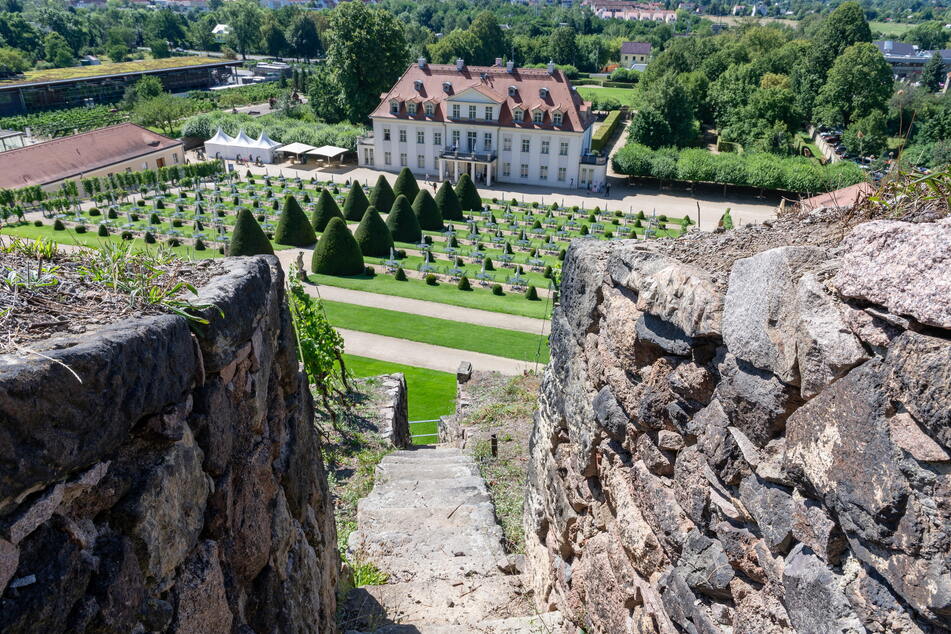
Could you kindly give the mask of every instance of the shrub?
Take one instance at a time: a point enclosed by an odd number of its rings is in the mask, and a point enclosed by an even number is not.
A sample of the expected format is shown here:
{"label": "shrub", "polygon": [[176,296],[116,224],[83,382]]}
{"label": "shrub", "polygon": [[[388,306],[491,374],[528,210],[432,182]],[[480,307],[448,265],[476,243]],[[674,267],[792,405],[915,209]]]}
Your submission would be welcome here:
{"label": "shrub", "polygon": [[311,267],[313,272],[323,274],[343,276],[352,275],[357,275],[364,272],[364,263],[360,248],[343,219],[339,218],[332,218],[323,233],[313,253]]}
{"label": "shrub", "polygon": [[354,237],[363,255],[369,257],[388,257],[389,252],[393,245],[393,238],[389,229],[374,206],[369,206],[354,233]]}
{"label": "shrub", "polygon": [[727,208],[718,223],[718,226],[722,226],[723,228],[728,230],[734,228],[732,217],[730,213],[730,209]]}
{"label": "shrub", "polygon": [[482,209],[482,201],[477,189],[471,179],[469,175],[464,173],[460,178],[455,188],[455,192],[459,200],[462,210],[467,211],[474,211]]}
{"label": "shrub", "polygon": [[173,219],[171,222],[172,227],[178,228],[182,227],[183,224],[181,219]]}
{"label": "shrub", "polygon": [[131,213],[129,216],[131,220],[131,221],[135,222],[139,220],[140,218],[139,214],[137,213]]}
{"label": "shrub", "polygon": [[414,176],[408,167],[403,167],[399,173],[392,189],[394,196],[402,195],[406,196],[408,200],[415,200],[416,196],[420,193],[420,188]]}
{"label": "shrub", "polygon": [[181,243],[179,239],[175,237],[172,237],[167,240],[167,244],[171,247],[177,247],[181,245]]}
{"label": "shrub", "polygon": [[36,227],[40,227],[44,226],[42,220],[34,220],[33,225]]}
{"label": "shrub", "polygon": [[374,267],[367,265],[364,269],[364,275],[371,277],[373,277],[376,275]]}
{"label": "shrub", "polygon": [[444,228],[443,220],[438,207],[428,190],[423,189],[416,194],[412,207],[413,211],[417,218],[421,230],[440,231]]}
{"label": "shrub", "polygon": [[202,251],[206,250],[206,247],[203,241],[200,238],[195,241],[194,245],[194,249],[197,251]]}
{"label": "shrub", "polygon": [[532,301],[538,301],[539,297],[535,285],[529,285],[525,292],[525,299]]}
{"label": "shrub", "polygon": [[[322,232],[331,218],[336,217],[345,218],[331,193],[324,187],[320,193],[316,204],[311,216],[311,224],[315,232]],[[352,191],[345,203],[345,210],[349,204],[351,211],[360,205],[360,200],[355,198],[351,201]],[[362,195],[362,189],[359,190],[363,202],[367,199]],[[363,207],[364,212],[367,207]]]}
{"label": "shrub", "polygon": [[275,232],[275,242],[279,244],[301,247],[308,246],[315,243],[317,239],[314,229],[295,197],[289,194],[285,198],[284,205]]}
{"label": "shrub", "polygon": [[621,121],[620,117],[621,113],[619,110],[612,110],[591,137],[591,150],[594,152],[601,152],[616,130]]}
{"label": "shrub", "polygon": [[426,284],[432,286],[438,286],[438,280],[435,274],[429,272],[424,279]]}
{"label": "shrub", "polygon": [[462,276],[459,280],[457,284],[457,289],[461,291],[471,291],[472,289],[470,282],[467,276]]}
{"label": "shrub", "polygon": [[91,217],[97,217],[101,215],[101,213],[99,209],[95,207],[94,207],[89,210],[88,215]]}
{"label": "shrub", "polygon": [[61,231],[65,230],[65,226],[63,222],[59,219],[55,219],[53,226],[54,231]]}
{"label": "shrub", "polygon": [[580,230],[580,235],[585,236],[583,235],[588,235],[589,233],[588,225],[582,224]]}
{"label": "shrub", "polygon": [[493,271],[495,270],[494,265],[491,259],[492,258],[487,257],[483,259],[484,266],[484,270],[487,271]]}
{"label": "shrub", "polygon": [[540,229],[542,228],[542,224],[539,220],[535,220],[532,225],[532,229]]}
{"label": "shrub", "polygon": [[613,237],[613,232],[611,231],[607,231],[604,233],[604,237],[607,239],[609,239]]}
{"label": "shrub", "polygon": [[109,232],[108,228],[105,224],[100,224],[98,228],[97,235],[101,237],[106,237],[110,235]]}
{"label": "shrub", "polygon": [[161,224],[161,220],[157,213],[152,213],[150,216],[150,224],[154,225],[158,225]]}
{"label": "shrub", "polygon": [[394,202],[389,215],[386,221],[386,225],[389,229],[392,235],[393,240],[399,242],[418,243],[422,237],[421,229],[417,218],[411,207],[409,202],[405,196],[399,195]]}
{"label": "shrub", "polygon": [[395,272],[394,279],[398,281],[407,281],[407,277],[402,267],[398,267]]}
{"label": "shrub", "polygon": [[107,217],[110,219],[116,219],[118,218],[118,214],[116,210],[114,209],[109,209],[107,213]]}
{"label": "shrub", "polygon": [[276,199],[272,202],[272,206],[271,204],[273,210],[277,210],[280,208],[279,203],[277,199]]}
{"label": "shrub", "polygon": [[131,241],[134,237],[131,231],[122,231],[120,235],[121,239],[127,241]]}
{"label": "shrub", "polygon": [[564,261],[566,256],[566,250],[561,248],[558,254],[558,258],[560,261]]}
{"label": "shrub", "polygon": [[256,216],[256,220],[260,223],[264,223],[266,220],[266,215],[262,214],[260,214]]}
{"label": "shrub", "polygon": [[141,199],[140,199],[136,201],[136,205],[139,207],[144,207],[146,204],[145,200]]}
{"label": "shrub", "polygon": [[87,228],[83,225],[77,225],[79,226],[75,227],[75,232],[78,234],[84,234],[87,232]]}
{"label": "shrub", "polygon": [[464,220],[463,210],[458,197],[448,180],[442,183],[435,197],[435,201],[442,218],[446,221],[453,220]]}
{"label": "shrub", "polygon": [[354,222],[357,222],[362,219],[364,214],[370,205],[370,201],[367,200],[367,196],[363,193],[363,189],[358,182],[354,181],[353,185],[350,186],[350,190],[347,194],[347,198],[343,202],[343,217]]}
{"label": "shrub", "polygon": [[238,213],[236,221],[228,251],[228,256],[246,256],[262,254],[273,254],[273,249],[262,229],[249,210],[241,209]]}
{"label": "shrub", "polygon": [[[164,201],[160,198],[156,203],[155,207],[158,209],[164,209],[165,205]],[[237,204],[237,202],[234,203]]]}
{"label": "shrub", "polygon": [[153,244],[157,241],[156,240],[155,236],[150,232],[146,232],[144,235],[144,242],[148,244]]}
{"label": "shrub", "polygon": [[553,271],[552,267],[548,265],[547,264],[544,268],[543,273],[543,277],[547,279],[552,279]]}
{"label": "shrub", "polygon": [[393,207],[396,197],[389,183],[383,174],[380,174],[375,185],[370,193],[369,204],[375,207],[379,210],[389,210]]}
{"label": "shrub", "polygon": [[503,296],[504,292],[503,287],[499,284],[492,284],[491,290],[492,294],[498,296]]}

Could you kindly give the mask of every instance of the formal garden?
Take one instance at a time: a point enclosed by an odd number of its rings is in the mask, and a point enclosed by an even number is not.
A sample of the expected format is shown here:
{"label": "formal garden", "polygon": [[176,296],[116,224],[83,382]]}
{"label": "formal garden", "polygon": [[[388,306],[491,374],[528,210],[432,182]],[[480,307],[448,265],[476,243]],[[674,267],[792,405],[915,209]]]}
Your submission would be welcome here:
{"label": "formal garden", "polygon": [[[516,292],[531,300],[544,300],[553,285],[571,239],[655,238],[680,236],[693,222],[687,217],[648,216],[644,211],[599,209],[482,198],[467,175],[455,187],[443,182],[434,195],[404,169],[393,186],[381,175],[374,184],[343,182],[222,171],[220,162],[210,162],[69,182],[56,195],[47,195],[35,188],[0,191],[0,208],[7,221],[6,233],[91,245],[106,240],[132,241],[146,245],[163,245],[198,258],[268,253],[278,249],[316,245],[310,267],[318,279],[338,278],[338,285],[359,286],[386,273],[390,294],[403,294],[393,286],[402,283],[416,292],[493,294],[500,297]],[[42,219],[23,220],[30,211],[41,211]]]}

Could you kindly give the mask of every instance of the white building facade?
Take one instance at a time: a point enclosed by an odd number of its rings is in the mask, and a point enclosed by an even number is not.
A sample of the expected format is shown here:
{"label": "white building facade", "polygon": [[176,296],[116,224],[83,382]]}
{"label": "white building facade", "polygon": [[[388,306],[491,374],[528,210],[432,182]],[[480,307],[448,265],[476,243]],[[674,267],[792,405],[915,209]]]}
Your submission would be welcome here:
{"label": "white building facade", "polygon": [[466,67],[460,59],[456,65],[429,65],[422,59],[408,69],[371,116],[374,132],[358,144],[358,164],[395,173],[406,166],[418,176],[456,181],[463,172],[487,187],[496,182],[559,188],[600,188],[606,180],[606,157],[590,153],[594,119],[589,104],[582,101],[561,72],[555,69],[516,69],[510,66]]}

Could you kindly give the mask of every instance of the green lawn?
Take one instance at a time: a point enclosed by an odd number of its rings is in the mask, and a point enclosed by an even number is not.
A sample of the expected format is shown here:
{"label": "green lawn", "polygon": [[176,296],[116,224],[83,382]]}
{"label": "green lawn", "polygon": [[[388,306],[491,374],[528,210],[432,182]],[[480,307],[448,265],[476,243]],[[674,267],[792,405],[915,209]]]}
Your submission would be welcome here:
{"label": "green lawn", "polygon": [[[363,377],[402,372],[406,378],[408,394],[408,414],[410,421],[419,420],[432,420],[453,413],[456,393],[456,380],[453,374],[367,358],[353,355],[344,355],[348,370],[356,377]],[[437,423],[424,423],[411,426],[411,435],[436,434]],[[434,442],[434,438],[422,438],[420,442]]]}
{"label": "green lawn", "polygon": [[332,301],[324,300],[322,304],[332,325],[343,328],[452,348],[471,351],[525,361],[534,361],[538,353],[541,363],[548,363],[549,353],[546,336],[466,323]]}
{"label": "green lawn", "polygon": [[886,36],[900,36],[915,26],[914,24],[872,21],[868,23],[873,34],[879,32]]}
{"label": "green lawn", "polygon": [[639,100],[638,92],[634,89],[610,87],[586,86],[577,86],[577,92],[586,100],[591,100],[597,98],[612,98],[617,100],[623,105],[627,105],[631,107],[637,107]]}
{"label": "green lawn", "polygon": [[422,280],[410,279],[402,282],[395,280],[392,275],[378,274],[372,277],[362,276],[346,277],[312,274],[310,280],[319,284],[356,290],[429,301],[463,307],[543,319],[550,318],[551,304],[547,301],[529,301],[519,294],[508,293],[503,296],[495,296],[488,290],[478,287],[475,280],[471,280],[474,290],[468,292],[458,290],[453,284],[441,283],[437,286],[426,285]]}

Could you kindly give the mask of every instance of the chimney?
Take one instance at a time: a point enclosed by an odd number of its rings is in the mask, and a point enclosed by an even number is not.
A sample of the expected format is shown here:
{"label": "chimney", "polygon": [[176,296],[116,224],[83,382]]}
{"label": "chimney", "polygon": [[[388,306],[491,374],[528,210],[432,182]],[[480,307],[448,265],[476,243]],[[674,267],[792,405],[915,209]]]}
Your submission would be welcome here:
{"label": "chimney", "polygon": [[427,61],[425,57],[419,57],[417,61],[419,69],[424,69],[426,66]]}
{"label": "chimney", "polygon": [[503,62],[503,59],[499,57],[498,57],[496,58],[495,59],[495,64],[493,64],[497,67],[501,67]]}
{"label": "chimney", "polygon": [[457,58],[456,63],[456,69],[457,71],[461,71],[464,69],[465,65],[464,60],[461,58]]}
{"label": "chimney", "polygon": [[554,75],[555,71],[555,65],[553,61],[549,61],[548,65],[547,66],[547,71],[550,75]]}
{"label": "chimney", "polygon": [[510,60],[506,64],[506,69],[508,73],[513,73],[514,71],[514,62]]}

